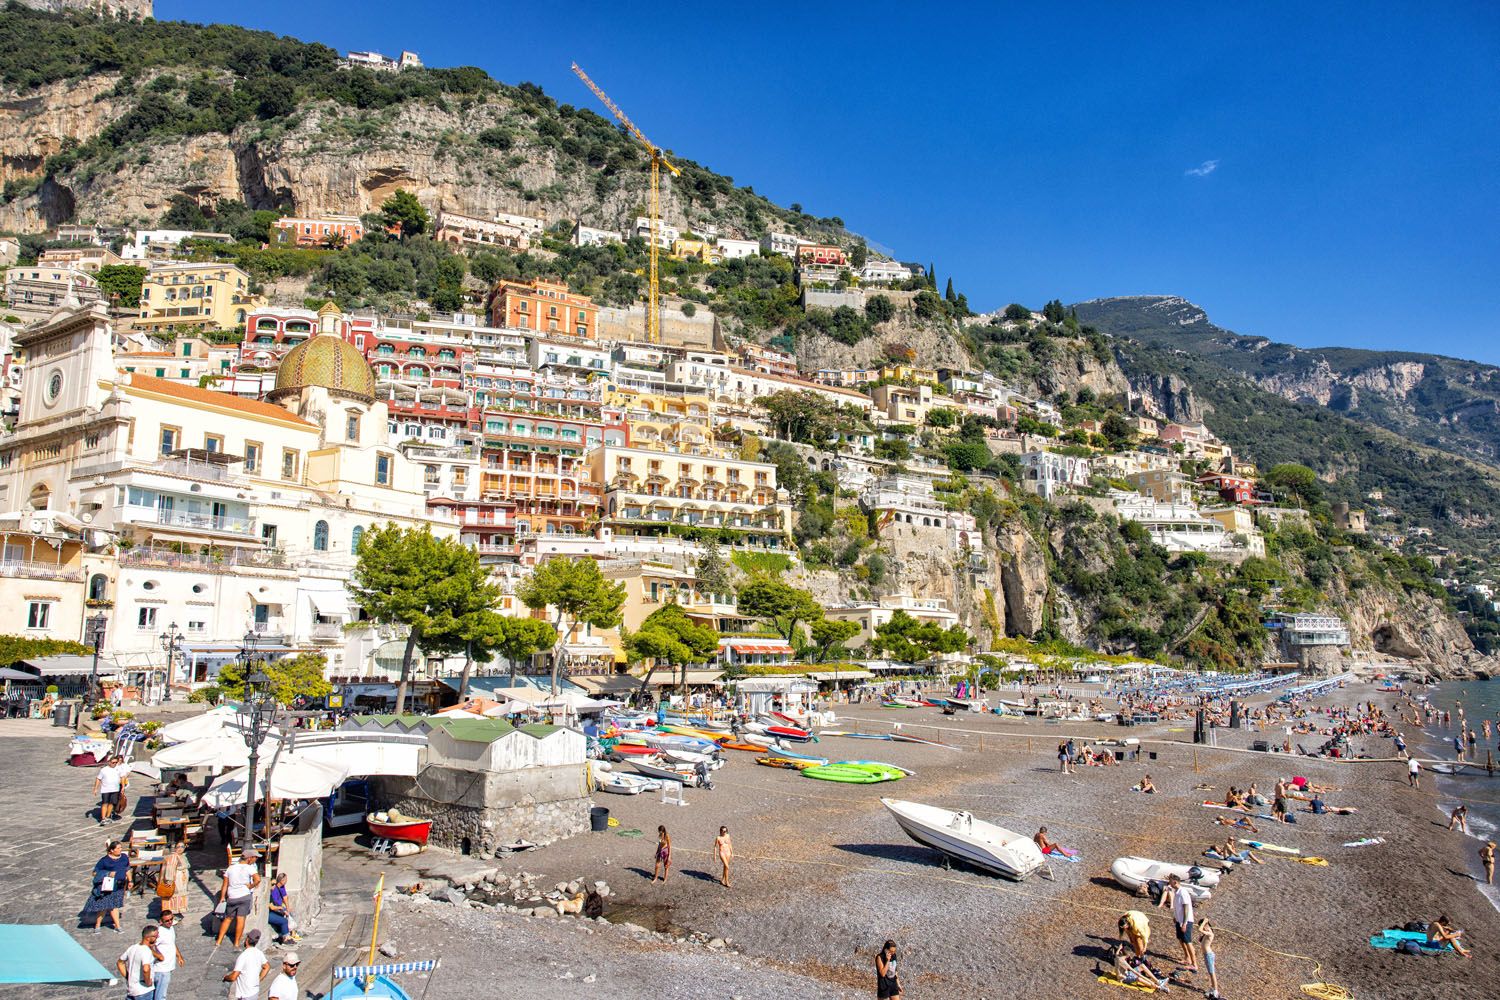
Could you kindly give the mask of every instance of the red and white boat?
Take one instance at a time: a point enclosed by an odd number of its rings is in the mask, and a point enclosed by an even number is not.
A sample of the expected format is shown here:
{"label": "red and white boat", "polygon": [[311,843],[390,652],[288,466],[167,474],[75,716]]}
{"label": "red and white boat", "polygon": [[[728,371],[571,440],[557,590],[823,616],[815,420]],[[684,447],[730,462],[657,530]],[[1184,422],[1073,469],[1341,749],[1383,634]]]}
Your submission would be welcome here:
{"label": "red and white boat", "polygon": [[433,821],[391,813],[371,813],[366,816],[367,825],[374,837],[395,841],[404,841],[426,846],[429,838]]}

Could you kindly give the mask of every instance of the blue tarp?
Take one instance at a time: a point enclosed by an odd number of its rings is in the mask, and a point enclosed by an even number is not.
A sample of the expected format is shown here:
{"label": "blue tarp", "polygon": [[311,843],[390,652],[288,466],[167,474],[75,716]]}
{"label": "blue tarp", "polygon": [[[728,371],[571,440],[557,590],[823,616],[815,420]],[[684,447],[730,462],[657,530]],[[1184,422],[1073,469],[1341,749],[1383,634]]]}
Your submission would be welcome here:
{"label": "blue tarp", "polygon": [[0,984],[84,983],[115,982],[115,977],[61,927],[52,925],[0,925]]}

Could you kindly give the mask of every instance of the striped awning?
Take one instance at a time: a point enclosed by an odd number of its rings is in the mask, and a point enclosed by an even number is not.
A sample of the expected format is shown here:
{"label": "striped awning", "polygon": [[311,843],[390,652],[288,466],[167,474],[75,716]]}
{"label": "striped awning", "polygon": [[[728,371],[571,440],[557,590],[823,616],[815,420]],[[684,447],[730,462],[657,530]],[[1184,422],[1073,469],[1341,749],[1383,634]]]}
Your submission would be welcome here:
{"label": "striped awning", "polygon": [[333,979],[351,979],[407,973],[432,971],[439,967],[439,960],[425,960],[423,961],[390,963],[364,966],[334,966]]}

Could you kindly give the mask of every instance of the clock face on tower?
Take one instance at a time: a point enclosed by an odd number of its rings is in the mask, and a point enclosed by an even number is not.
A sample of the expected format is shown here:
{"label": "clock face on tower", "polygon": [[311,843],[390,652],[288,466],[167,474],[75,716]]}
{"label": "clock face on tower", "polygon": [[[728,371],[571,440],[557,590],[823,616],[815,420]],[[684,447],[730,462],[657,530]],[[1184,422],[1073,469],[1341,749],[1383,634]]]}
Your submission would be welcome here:
{"label": "clock face on tower", "polygon": [[45,397],[48,404],[55,403],[59,397],[63,387],[64,377],[61,371],[54,370],[49,376],[47,381]]}

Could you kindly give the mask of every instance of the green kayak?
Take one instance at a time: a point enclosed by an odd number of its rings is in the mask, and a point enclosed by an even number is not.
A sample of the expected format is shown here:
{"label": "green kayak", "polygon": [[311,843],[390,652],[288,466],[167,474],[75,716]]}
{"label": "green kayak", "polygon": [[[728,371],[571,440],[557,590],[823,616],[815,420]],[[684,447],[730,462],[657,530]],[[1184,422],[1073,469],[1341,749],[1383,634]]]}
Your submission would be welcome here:
{"label": "green kayak", "polygon": [[905,776],[901,770],[892,766],[873,762],[839,762],[830,764],[801,769],[802,776],[830,781],[864,784],[898,780]]}

